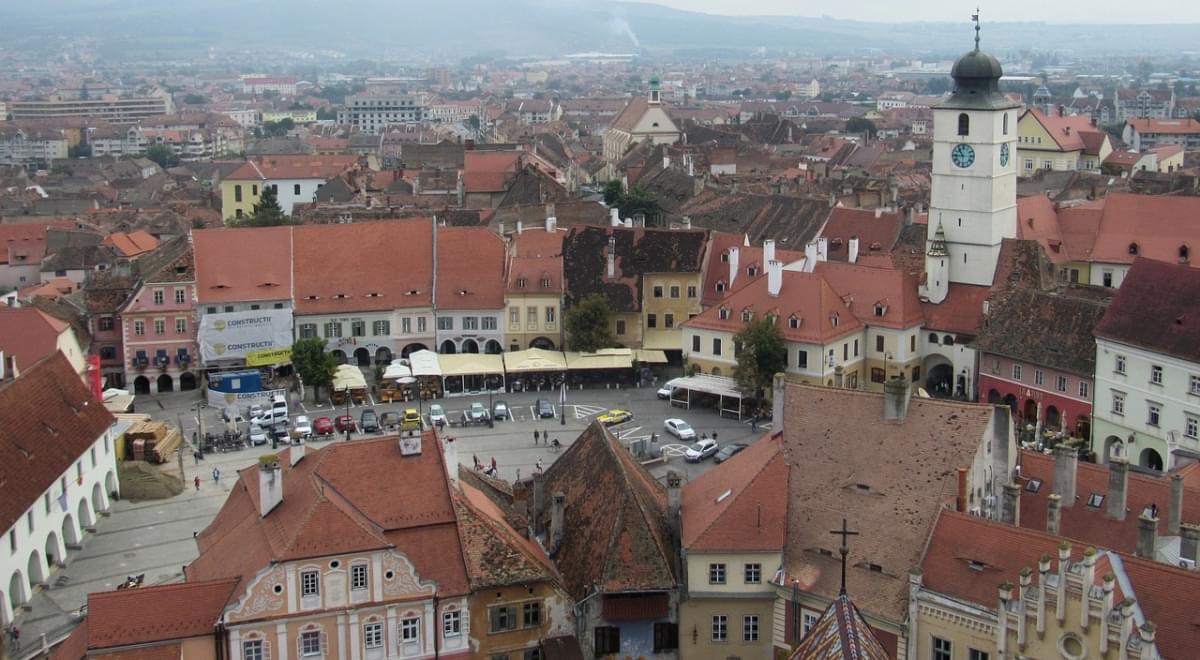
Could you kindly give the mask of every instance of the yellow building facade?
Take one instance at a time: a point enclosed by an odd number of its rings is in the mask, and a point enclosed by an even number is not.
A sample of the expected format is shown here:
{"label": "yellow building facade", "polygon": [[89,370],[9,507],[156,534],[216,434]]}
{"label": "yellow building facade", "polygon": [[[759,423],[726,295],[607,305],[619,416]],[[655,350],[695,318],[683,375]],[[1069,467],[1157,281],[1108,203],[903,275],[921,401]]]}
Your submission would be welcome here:
{"label": "yellow building facade", "polygon": [[471,656],[496,660],[524,660],[531,653],[538,653],[543,641],[552,637],[574,634],[574,621],[571,610],[572,604],[563,591],[551,583],[540,582],[527,585],[523,584],[476,590],[469,599],[470,618],[473,622],[470,637]]}
{"label": "yellow building facade", "polygon": [[[723,660],[731,656],[746,658],[765,658],[770,655],[772,646],[775,588],[770,582],[773,573],[782,562],[782,552],[752,552],[724,553],[690,552],[685,556],[688,596],[680,605],[679,648],[682,657],[710,660]],[[719,566],[720,582],[712,579]]]}
{"label": "yellow building facade", "polygon": [[549,350],[563,350],[562,317],[562,302],[560,293],[538,293],[534,291],[523,294],[511,291],[505,295],[506,310],[505,333],[505,344],[510,352],[532,348],[541,348]]}
{"label": "yellow building facade", "polygon": [[261,182],[256,180],[228,180],[221,181],[222,212],[226,219],[249,216],[258,200],[261,192]]}
{"label": "yellow building facade", "polygon": [[702,272],[669,273],[647,273],[643,278],[643,309],[640,321],[644,329],[638,346],[646,349],[678,351],[683,350],[683,335],[681,324],[702,311],[699,294],[703,283]]}

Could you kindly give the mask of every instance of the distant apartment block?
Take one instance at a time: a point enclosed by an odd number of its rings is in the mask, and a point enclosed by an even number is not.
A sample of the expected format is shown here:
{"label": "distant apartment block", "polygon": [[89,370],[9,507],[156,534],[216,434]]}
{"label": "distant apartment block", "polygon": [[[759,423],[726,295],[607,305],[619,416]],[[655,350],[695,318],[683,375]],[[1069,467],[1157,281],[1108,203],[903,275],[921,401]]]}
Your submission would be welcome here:
{"label": "distant apartment block", "polygon": [[352,125],[361,131],[373,133],[381,132],[390,126],[417,123],[426,120],[426,99],[420,94],[382,95],[361,94],[346,97],[345,107],[338,114],[338,123]]}
{"label": "distant apartment block", "polygon": [[55,160],[68,158],[68,140],[62,131],[49,129],[35,130],[0,126],[0,164],[19,164],[36,163],[45,164]]}
{"label": "distant apartment block", "polygon": [[36,120],[81,117],[99,119],[118,124],[135,123],[142,119],[154,116],[175,113],[175,108],[171,96],[164,91],[156,90],[152,95],[141,97],[122,97],[107,95],[83,100],[77,99],[68,100],[57,96],[38,101],[10,101],[9,112],[14,120]]}
{"label": "distant apartment block", "polygon": [[261,76],[257,77],[246,77],[242,79],[243,93],[250,94],[261,94],[272,92],[284,96],[295,96],[297,88],[297,78],[288,76],[280,76],[270,77]]}

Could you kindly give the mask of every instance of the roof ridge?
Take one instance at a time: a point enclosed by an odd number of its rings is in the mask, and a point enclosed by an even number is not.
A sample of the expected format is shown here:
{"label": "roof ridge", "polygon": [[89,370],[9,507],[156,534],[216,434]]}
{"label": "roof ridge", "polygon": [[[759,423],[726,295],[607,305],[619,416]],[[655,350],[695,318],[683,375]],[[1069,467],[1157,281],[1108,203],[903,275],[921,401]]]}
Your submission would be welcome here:
{"label": "roof ridge", "polygon": [[[726,515],[736,502],[762,478],[767,469],[773,467],[776,459],[782,455],[782,432],[770,435],[764,440],[759,442],[775,443],[776,447],[764,455],[771,457],[763,461],[750,479],[741,484],[739,489],[732,494],[728,504],[722,509],[696,537],[697,541],[705,536],[716,525],[718,521]],[[736,455],[730,458],[736,459]]]}
{"label": "roof ridge", "polygon": [[[607,452],[615,462],[626,487],[622,492],[626,504],[632,500],[632,505],[637,508],[640,520],[654,541],[660,557],[666,558],[668,552],[649,516],[646,505],[638,495],[638,490],[645,490],[642,486],[634,483],[628,470],[633,469],[646,470],[639,464],[627,464],[625,459],[632,460],[628,452],[618,452],[614,446],[617,440],[607,428],[594,421],[591,426],[600,429]],[[627,527],[624,518],[625,505],[618,508],[618,524],[614,526],[610,536],[609,547],[606,551],[604,563],[606,577],[608,567],[612,557],[612,550],[617,538]],[[675,572],[671,562],[666,562],[671,573]],[[644,475],[657,483],[647,471]]]}

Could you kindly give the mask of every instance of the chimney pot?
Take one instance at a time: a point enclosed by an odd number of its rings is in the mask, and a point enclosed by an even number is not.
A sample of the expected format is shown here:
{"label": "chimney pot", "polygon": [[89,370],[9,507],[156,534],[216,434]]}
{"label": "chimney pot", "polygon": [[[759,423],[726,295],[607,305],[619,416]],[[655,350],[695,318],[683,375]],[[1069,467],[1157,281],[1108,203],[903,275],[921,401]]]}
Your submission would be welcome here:
{"label": "chimney pot", "polygon": [[279,454],[269,454],[259,457],[259,467],[260,471],[258,477],[259,484],[260,516],[265,517],[277,506],[283,501],[283,486],[282,469]]}
{"label": "chimney pot", "polygon": [[732,290],[734,284],[739,273],[740,256],[740,252],[739,248],[735,246],[730,248],[728,252],[729,278],[728,290]]}
{"label": "chimney pot", "polygon": [[782,263],[777,260],[773,260],[767,263],[768,287],[768,294],[773,297],[777,297],[780,295],[782,283]]}
{"label": "chimney pot", "polygon": [[768,263],[776,259],[776,242],[772,239],[768,239],[763,242],[763,262]]}
{"label": "chimney pot", "polygon": [[1107,512],[1109,517],[1118,520],[1124,520],[1126,515],[1127,501],[1128,464],[1124,459],[1113,457],[1109,459],[1109,482]]}
{"label": "chimney pot", "polygon": [[611,279],[615,277],[615,246],[616,240],[615,236],[610,236],[608,243],[607,266],[607,277]]}
{"label": "chimney pot", "polygon": [[884,384],[884,420],[904,422],[906,416],[909,394],[909,387],[907,381],[900,377],[893,377]]}
{"label": "chimney pot", "polygon": [[1047,499],[1047,515],[1046,530],[1048,534],[1057,536],[1059,533],[1061,517],[1061,505],[1062,497],[1056,493],[1051,493]]}
{"label": "chimney pot", "polygon": [[553,215],[549,215],[546,219],[545,225],[547,233],[554,233],[557,229],[557,218]]}
{"label": "chimney pot", "polygon": [[523,232],[523,221],[518,219],[516,223],[516,231],[518,235],[522,234]]}

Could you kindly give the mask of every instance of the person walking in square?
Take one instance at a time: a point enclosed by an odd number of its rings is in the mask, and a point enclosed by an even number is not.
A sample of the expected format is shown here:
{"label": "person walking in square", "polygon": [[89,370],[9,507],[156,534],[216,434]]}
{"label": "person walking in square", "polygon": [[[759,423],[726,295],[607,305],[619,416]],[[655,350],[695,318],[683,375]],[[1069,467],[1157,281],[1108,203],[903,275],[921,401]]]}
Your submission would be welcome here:
{"label": "person walking in square", "polygon": [[218,467],[214,467],[212,472],[213,480],[215,485],[219,485],[220,471]]}
{"label": "person walking in square", "polygon": [[200,482],[201,484],[200,478],[197,474],[194,478],[194,482],[195,488],[197,492],[200,490]]}
{"label": "person walking in square", "polygon": [[536,428],[533,432],[534,442],[535,446],[537,446],[539,441],[539,432]]}

